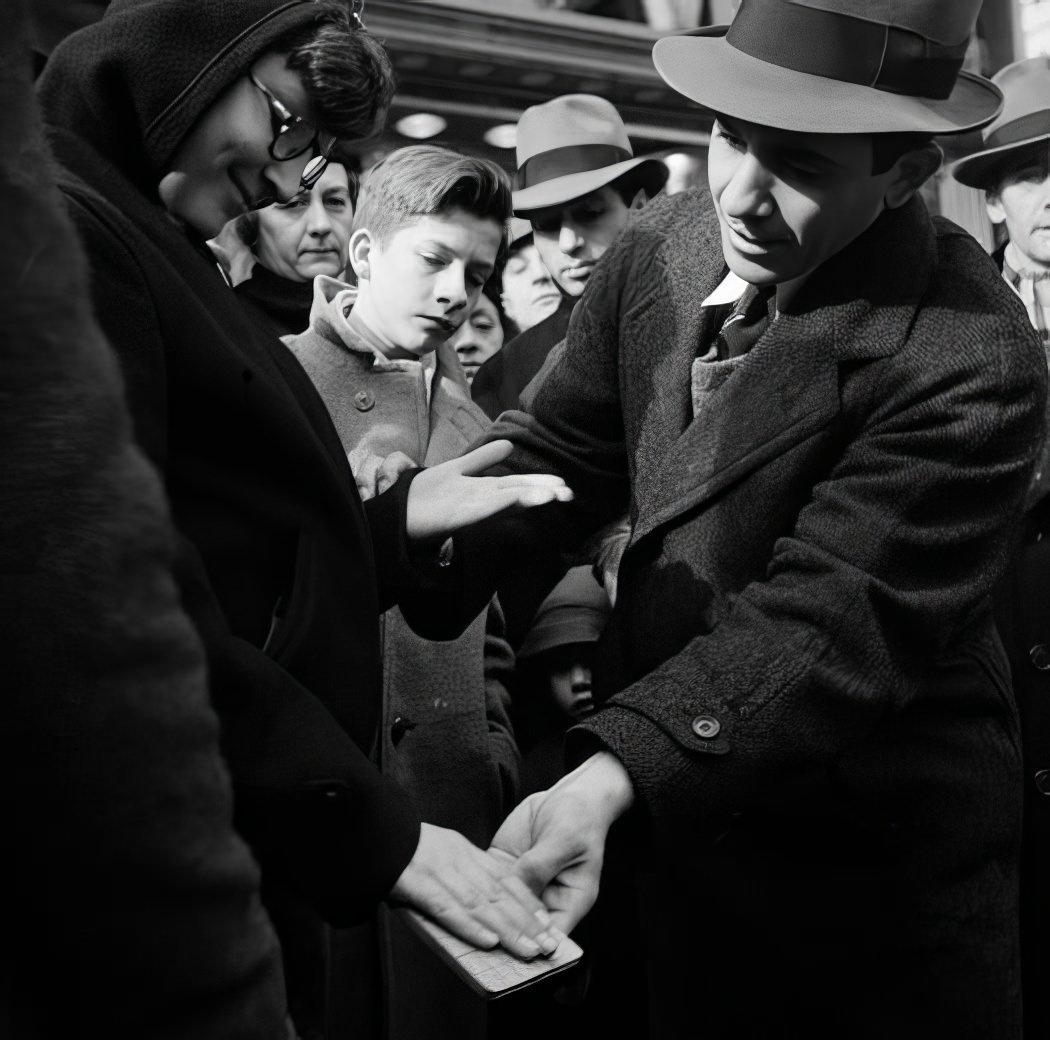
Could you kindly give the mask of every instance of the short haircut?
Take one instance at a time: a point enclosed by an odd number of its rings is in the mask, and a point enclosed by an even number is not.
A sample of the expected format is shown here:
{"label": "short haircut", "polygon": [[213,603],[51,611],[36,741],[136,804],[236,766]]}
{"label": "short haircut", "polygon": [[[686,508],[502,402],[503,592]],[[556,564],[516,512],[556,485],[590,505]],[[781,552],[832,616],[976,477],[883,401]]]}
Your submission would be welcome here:
{"label": "short haircut", "polygon": [[401,148],[391,153],[374,166],[365,177],[359,205],[355,215],[354,230],[366,229],[377,242],[382,243],[393,233],[418,218],[461,209],[475,217],[494,220],[503,230],[496,268],[501,269],[507,253],[506,225],[512,213],[511,183],[508,176],[496,163],[432,145],[417,145]]}
{"label": "short haircut", "polygon": [[372,136],[381,130],[394,93],[395,84],[392,66],[382,46],[349,15],[350,5],[340,0],[314,0],[316,11],[313,19],[278,38],[269,50],[287,55],[287,68],[299,75],[314,113],[317,126],[338,138],[354,140]]}
{"label": "short haircut", "polygon": [[933,140],[933,135],[914,132],[895,132],[893,133],[874,133],[870,135],[873,147],[872,174],[877,175],[887,172],[901,157],[911,151],[923,148]]}

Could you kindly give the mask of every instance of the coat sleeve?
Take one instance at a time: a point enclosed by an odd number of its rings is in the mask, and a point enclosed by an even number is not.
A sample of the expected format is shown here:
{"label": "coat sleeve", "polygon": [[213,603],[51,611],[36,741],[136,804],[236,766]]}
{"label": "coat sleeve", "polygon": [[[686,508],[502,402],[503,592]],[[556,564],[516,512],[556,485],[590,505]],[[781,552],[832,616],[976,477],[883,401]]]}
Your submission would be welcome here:
{"label": "coat sleeve", "polygon": [[[179,537],[175,572],[184,604],[203,639],[211,677],[211,694],[223,725],[223,746],[236,790],[236,822],[257,855],[268,879],[281,879],[328,920],[341,925],[364,918],[388,892],[412,856],[418,840],[419,819],[399,785],[385,778],[316,697],[257,646],[231,633],[197,550],[187,538]],[[92,263],[92,293],[96,312],[121,361],[139,443],[163,472],[167,451],[163,401],[165,391],[164,348],[146,277],[120,238],[93,209],[70,198],[71,212]],[[398,582],[409,581],[397,566]]]}
{"label": "coat sleeve", "polygon": [[[204,654],[172,580],[172,533],[159,479],[133,443],[117,365],[90,313],[85,262],[48,176],[44,152],[32,123],[29,86],[6,74],[0,93],[0,128],[20,146],[0,159],[0,443],[0,582],[0,625],[4,634],[3,805],[7,891],[4,940],[10,954],[0,972],[4,1021],[16,1035],[178,1037],[200,1040],[278,1040],[287,1035],[280,952],[259,899],[259,874],[246,846],[233,832],[231,785],[219,752],[218,723],[208,702]],[[5,69],[21,69],[21,54],[5,39]]]}

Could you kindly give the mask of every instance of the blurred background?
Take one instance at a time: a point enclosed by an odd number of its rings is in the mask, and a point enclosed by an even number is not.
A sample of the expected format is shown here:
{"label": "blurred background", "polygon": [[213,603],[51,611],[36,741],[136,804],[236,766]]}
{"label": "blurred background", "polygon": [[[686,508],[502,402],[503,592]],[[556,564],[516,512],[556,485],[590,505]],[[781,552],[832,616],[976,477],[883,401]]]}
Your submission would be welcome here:
{"label": "blurred background", "polygon": [[[385,42],[398,74],[399,90],[384,134],[356,149],[362,170],[393,149],[415,141],[429,141],[493,159],[514,173],[515,122],[526,107],[561,94],[577,92],[600,94],[617,106],[627,125],[636,154],[659,154],[670,166],[669,192],[706,184],[706,156],[711,120],[700,108],[663,85],[649,58],[653,43],[662,35],[706,25],[724,24],[731,20],[739,0],[368,0],[363,16],[369,30]],[[989,76],[1014,60],[1050,52],[1050,0],[985,0],[966,67]],[[68,32],[100,16],[106,4],[97,0],[34,0],[35,59],[40,69],[52,47]],[[929,183],[926,194],[929,206],[964,226],[990,249],[993,237],[980,194],[942,175]],[[944,142],[947,161],[979,147],[978,135]]]}

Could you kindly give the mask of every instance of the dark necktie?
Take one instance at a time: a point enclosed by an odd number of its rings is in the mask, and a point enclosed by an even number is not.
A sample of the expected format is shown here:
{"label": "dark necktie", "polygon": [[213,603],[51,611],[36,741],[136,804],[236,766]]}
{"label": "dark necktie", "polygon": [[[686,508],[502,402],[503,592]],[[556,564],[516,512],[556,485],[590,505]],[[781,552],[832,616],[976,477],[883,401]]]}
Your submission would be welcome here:
{"label": "dark necktie", "polygon": [[770,302],[775,293],[775,285],[759,287],[749,285],[723,324],[715,339],[717,360],[739,357],[748,352],[770,323]]}

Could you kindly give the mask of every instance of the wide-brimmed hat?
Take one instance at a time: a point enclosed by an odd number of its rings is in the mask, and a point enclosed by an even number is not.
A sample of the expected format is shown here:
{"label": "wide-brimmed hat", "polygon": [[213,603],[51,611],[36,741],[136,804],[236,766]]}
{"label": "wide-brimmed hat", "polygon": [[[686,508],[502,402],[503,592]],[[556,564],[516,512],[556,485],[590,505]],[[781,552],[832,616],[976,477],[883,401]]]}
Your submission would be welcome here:
{"label": "wide-brimmed hat", "polygon": [[1020,61],[1007,66],[991,79],[1004,94],[1004,106],[998,118],[983,131],[983,149],[958,161],[949,169],[955,179],[971,187],[985,188],[1008,157],[1006,153],[1050,139],[1050,57],[1044,55]]}
{"label": "wide-brimmed hat", "polygon": [[952,134],[977,129],[994,119],[1003,103],[1000,92],[988,79],[960,70],[982,0],[743,0],[731,25],[706,28],[658,40],[652,53],[657,70],[671,87],[715,113],[791,131],[819,133],[897,133]]}
{"label": "wide-brimmed hat", "polygon": [[662,161],[649,157],[635,157],[624,123],[613,105],[599,96],[571,93],[531,107],[523,112],[517,125],[517,174],[513,202],[515,212],[519,213],[568,203],[610,183],[630,171],[637,169],[641,184],[651,198],[666,184],[669,171]]}

